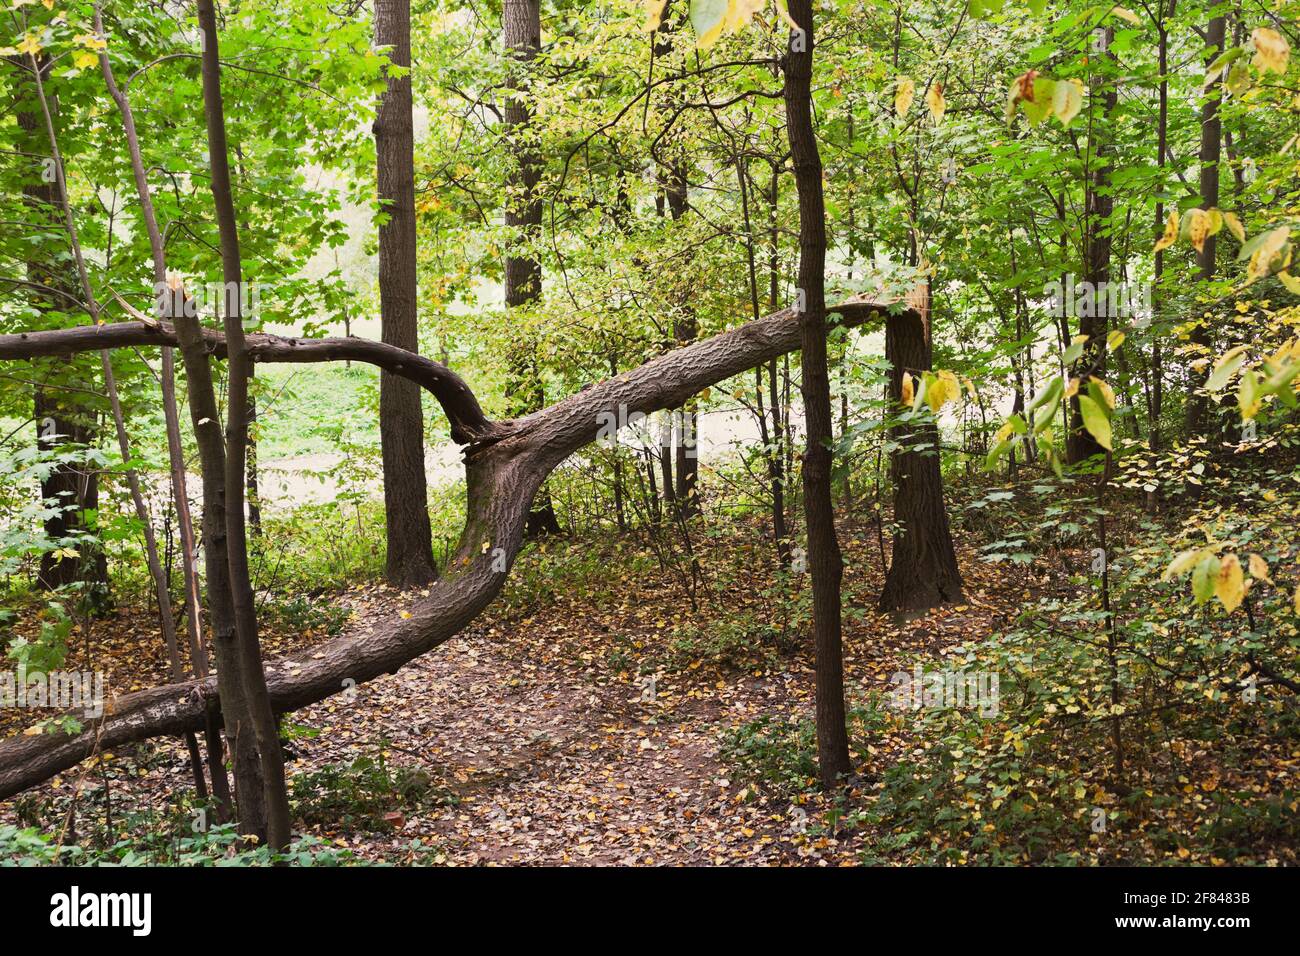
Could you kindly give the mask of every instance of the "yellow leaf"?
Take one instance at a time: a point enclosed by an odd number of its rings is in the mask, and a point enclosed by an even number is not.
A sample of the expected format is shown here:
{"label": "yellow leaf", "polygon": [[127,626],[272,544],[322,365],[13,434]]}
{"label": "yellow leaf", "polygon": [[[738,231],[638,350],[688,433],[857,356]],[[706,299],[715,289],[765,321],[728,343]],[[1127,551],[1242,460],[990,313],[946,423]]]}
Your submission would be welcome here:
{"label": "yellow leaf", "polygon": [[1198,253],[1203,250],[1206,238],[1210,235],[1210,218],[1204,210],[1198,208],[1187,211],[1185,226],[1187,230],[1189,240]]}
{"label": "yellow leaf", "polygon": [[936,125],[942,121],[946,107],[942,83],[935,81],[930,87],[926,95],[926,101]]}
{"label": "yellow leaf", "polygon": [[902,76],[897,82],[894,104],[896,115],[903,116],[909,111],[914,99],[915,83],[910,77]]}
{"label": "yellow leaf", "polygon": [[91,51],[80,50],[73,53],[73,64],[79,69],[83,69],[92,67],[96,65],[98,61],[98,56]]}
{"label": "yellow leaf", "polygon": [[1068,126],[1071,121],[1079,112],[1082,106],[1082,100],[1084,87],[1081,81],[1077,79],[1072,79],[1068,81],[1057,82],[1054,88],[1052,107],[1054,113],[1063,126]]}
{"label": "yellow leaf", "polygon": [[29,54],[34,55],[40,52],[42,48],[37,37],[34,33],[29,33],[24,35],[17,45],[17,51],[22,54]]}
{"label": "yellow leaf", "polygon": [[1222,212],[1223,220],[1238,242],[1244,243],[1245,239],[1245,233],[1244,228],[1238,216],[1232,212]]}
{"label": "yellow leaf", "polygon": [[1089,395],[1078,395],[1079,408],[1085,428],[1095,439],[1099,445],[1109,451],[1113,450],[1112,441],[1113,437],[1111,424],[1105,412]]}
{"label": "yellow leaf", "polygon": [[903,371],[901,383],[901,404],[909,406],[913,403],[914,397],[914,385],[911,375]]}
{"label": "yellow leaf", "polygon": [[1278,277],[1289,291],[1296,295],[1300,295],[1300,277],[1293,276],[1288,271],[1284,270],[1278,273]]}
{"label": "yellow leaf", "polygon": [[662,20],[662,16],[667,0],[641,0],[643,8],[646,14],[646,20],[644,24],[644,29],[649,32],[657,30]]}
{"label": "yellow leaf", "polygon": [[1252,62],[1255,67],[1263,72],[1272,71],[1283,75],[1287,71],[1289,52],[1289,44],[1281,34],[1269,28],[1259,27],[1252,32],[1252,40],[1255,50],[1255,55]]}
{"label": "yellow leaf", "polygon": [[1294,611],[1297,616],[1300,616],[1300,584],[1298,584],[1294,593],[1293,606]]}
{"label": "yellow leaf", "polygon": [[1250,575],[1257,579],[1272,583],[1267,564],[1261,556],[1256,553],[1250,553],[1248,560],[1248,567]]}
{"label": "yellow leaf", "polygon": [[1155,245],[1154,251],[1158,252],[1172,245],[1176,241],[1179,230],[1179,216],[1177,210],[1172,210],[1166,222],[1164,233]]}
{"label": "yellow leaf", "polygon": [[1243,571],[1239,560],[1235,554],[1229,554],[1221,558],[1219,570],[1215,585],[1215,593],[1227,612],[1232,613],[1241,603],[1245,594],[1245,585]]}
{"label": "yellow leaf", "polygon": [[1283,226],[1274,229],[1267,233],[1250,258],[1247,269],[1247,277],[1249,283],[1270,274],[1273,260],[1287,243],[1290,231],[1288,227]]}
{"label": "yellow leaf", "polygon": [[1202,550],[1192,549],[1181,552],[1170,564],[1162,574],[1162,581],[1168,581],[1187,572],[1198,563],[1203,554]]}
{"label": "yellow leaf", "polygon": [[1252,420],[1261,408],[1262,403],[1259,393],[1259,377],[1253,370],[1247,370],[1240,378],[1238,390],[1238,404],[1244,421]]}

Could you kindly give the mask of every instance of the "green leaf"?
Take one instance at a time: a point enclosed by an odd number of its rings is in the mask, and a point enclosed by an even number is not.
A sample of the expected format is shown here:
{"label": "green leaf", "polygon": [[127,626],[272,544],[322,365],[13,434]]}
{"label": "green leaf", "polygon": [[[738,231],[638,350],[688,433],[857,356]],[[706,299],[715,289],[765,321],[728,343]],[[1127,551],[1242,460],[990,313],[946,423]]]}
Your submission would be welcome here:
{"label": "green leaf", "polygon": [[1207,602],[1214,596],[1220,567],[1219,559],[1213,555],[1208,555],[1199,562],[1193,572],[1192,585],[1195,601],[1198,605]]}
{"label": "green leaf", "polygon": [[1080,409],[1085,427],[1105,450],[1112,451],[1112,432],[1111,423],[1107,414],[1107,409],[1088,395],[1079,395],[1078,400]]}

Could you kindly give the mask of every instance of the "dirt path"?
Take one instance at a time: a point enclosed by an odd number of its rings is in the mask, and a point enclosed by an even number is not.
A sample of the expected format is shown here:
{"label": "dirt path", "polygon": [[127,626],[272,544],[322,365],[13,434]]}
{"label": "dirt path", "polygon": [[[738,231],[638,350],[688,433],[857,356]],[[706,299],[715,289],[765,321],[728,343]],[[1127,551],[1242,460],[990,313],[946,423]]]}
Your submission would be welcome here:
{"label": "dirt path", "polygon": [[[602,687],[546,665],[522,666],[491,645],[465,636],[401,671],[359,688],[353,702],[325,702],[298,713],[294,720],[328,732],[302,743],[294,770],[328,762],[347,762],[389,740],[391,762],[420,765],[439,778],[458,803],[410,813],[388,843],[396,849],[416,837],[440,846],[439,859],[457,863],[695,864],[775,861],[800,855],[797,828],[760,796],[747,804],[718,760],[720,705],[704,699],[669,709],[650,701],[647,687],[608,684]],[[750,679],[730,691],[726,719],[747,719],[759,705],[770,706],[773,682]],[[356,847],[368,855],[381,846]]]}

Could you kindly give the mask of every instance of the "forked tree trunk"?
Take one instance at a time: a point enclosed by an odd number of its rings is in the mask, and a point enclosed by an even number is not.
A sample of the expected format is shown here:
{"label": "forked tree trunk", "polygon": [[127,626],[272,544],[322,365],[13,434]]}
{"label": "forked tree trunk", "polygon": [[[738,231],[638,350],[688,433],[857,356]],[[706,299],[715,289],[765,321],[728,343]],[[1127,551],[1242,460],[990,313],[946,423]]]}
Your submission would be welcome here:
{"label": "forked tree trunk", "polygon": [[[228,362],[225,472],[227,556],[235,629],[235,657],[244,689],[248,716],[262,776],[265,840],[274,849],[287,846],[291,837],[289,810],[277,724],[268,694],[259,645],[254,596],[249,574],[244,503],[245,457],[248,428],[248,384],[250,367],[243,328],[243,277],[231,182],[221,87],[218,39],[213,0],[198,0],[198,18],[203,35],[202,80],[212,191],[219,234],[223,277],[226,290],[224,318]],[[244,806],[240,806],[240,820],[244,822]]]}
{"label": "forked tree trunk", "polygon": [[822,168],[811,115],[811,80],[814,43],[812,0],[791,0],[789,14],[802,29],[792,30],[790,47],[785,56],[785,99],[788,133],[800,210],[800,254],[798,295],[804,300],[800,311],[802,384],[806,426],[806,449],[802,463],[809,567],[812,581],[816,682],[816,723],[821,785],[833,788],[851,769],[846,729],[843,687],[841,597],[842,558],[835,530],[831,479],[833,430],[828,371],[824,279],[826,242]]}
{"label": "forked tree trunk", "polygon": [[[208,656],[202,633],[201,601],[197,571],[197,549],[188,497],[184,449],[181,436],[175,388],[175,367],[173,349],[165,346],[161,351],[161,386],[172,486],[180,538],[189,651],[195,676],[203,680],[208,677]],[[165,249],[153,204],[133,114],[128,97],[117,85],[107,51],[100,51],[100,64],[106,87],[120,112],[143,223],[150,243],[155,283],[155,297],[163,318],[170,318],[172,297],[168,294]],[[221,822],[231,818],[233,810],[220,731],[220,714],[215,707],[208,707],[204,726],[211,793],[216,802],[216,815]],[[96,34],[103,37],[104,29],[100,7],[96,4],[94,16]]]}
{"label": "forked tree trunk", "polygon": [[[379,226],[378,277],[380,296],[382,341],[413,353],[418,351],[417,302],[417,243],[414,201],[412,81],[408,74],[388,77],[373,127],[376,145],[378,197],[386,221]],[[417,384],[387,372],[380,372],[380,421],[387,548],[385,565],[387,582],[398,587],[423,586],[436,577],[427,500],[421,397]],[[410,69],[410,0],[375,0],[374,24],[376,45],[389,47],[392,65]]]}

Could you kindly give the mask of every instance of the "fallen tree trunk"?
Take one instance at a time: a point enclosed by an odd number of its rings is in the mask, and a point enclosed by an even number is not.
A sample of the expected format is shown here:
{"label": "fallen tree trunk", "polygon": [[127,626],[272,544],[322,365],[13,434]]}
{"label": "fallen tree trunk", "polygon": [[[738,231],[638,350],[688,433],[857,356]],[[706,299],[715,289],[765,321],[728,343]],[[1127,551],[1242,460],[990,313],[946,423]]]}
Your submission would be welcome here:
{"label": "fallen tree trunk", "polygon": [[[248,335],[248,351],[258,361],[310,362],[350,358],[375,364],[416,381],[433,393],[453,420],[458,443],[466,444],[467,521],[458,550],[443,577],[401,618],[364,635],[341,637],[265,664],[266,681],[273,706],[278,713],[292,711],[397,669],[460,632],[486,608],[501,590],[507,572],[493,569],[512,565],[522,542],[529,506],[542,481],[571,454],[598,437],[604,412],[619,420],[677,406],[701,390],[799,347],[800,323],[791,310],[784,310],[664,355],[523,418],[501,422],[488,421],[467,385],[445,366],[389,346],[358,339],[299,340]],[[104,717],[87,724],[79,734],[46,733],[0,740],[0,798],[8,797],[68,769],[95,753],[146,738],[202,729],[208,704],[217,694],[214,678],[154,688],[106,700]],[[176,344],[172,328],[152,321],[0,336],[0,359],[22,359],[62,352],[124,346]],[[901,304],[856,298],[829,309],[848,327],[905,307]],[[217,355],[225,348],[220,336],[207,331],[206,336]]]}

